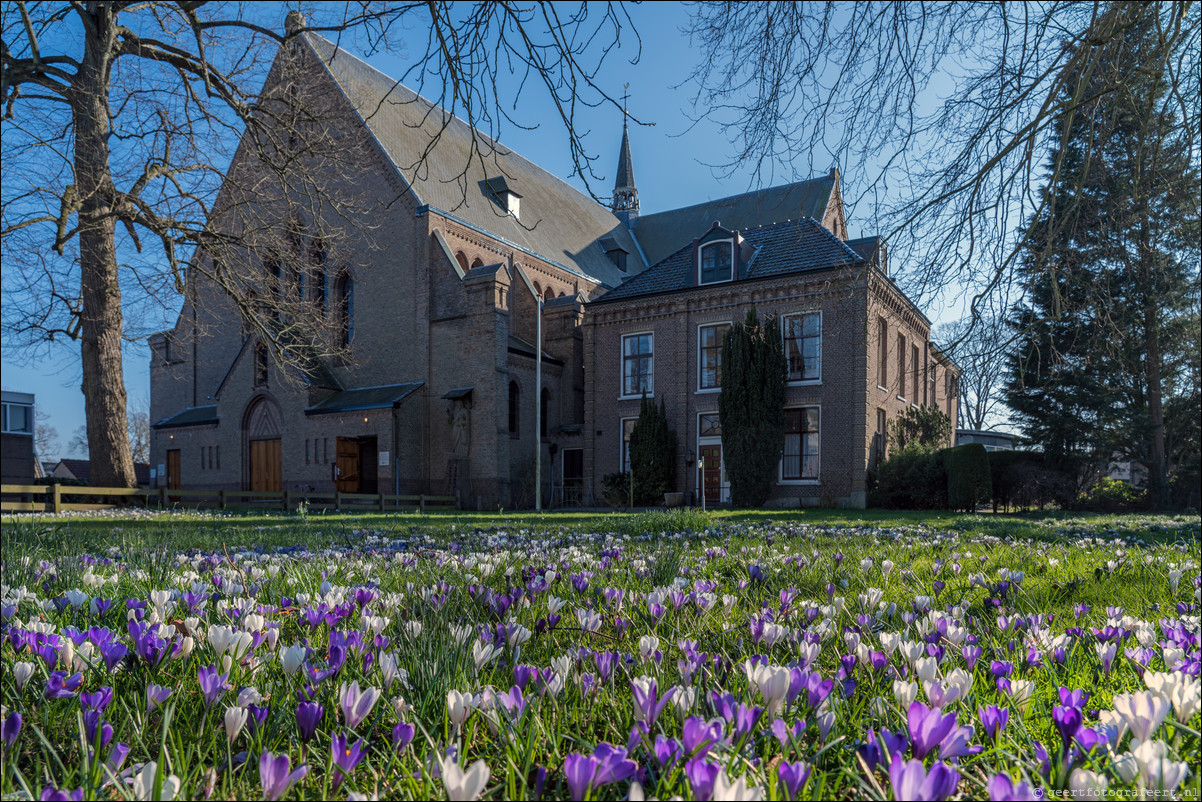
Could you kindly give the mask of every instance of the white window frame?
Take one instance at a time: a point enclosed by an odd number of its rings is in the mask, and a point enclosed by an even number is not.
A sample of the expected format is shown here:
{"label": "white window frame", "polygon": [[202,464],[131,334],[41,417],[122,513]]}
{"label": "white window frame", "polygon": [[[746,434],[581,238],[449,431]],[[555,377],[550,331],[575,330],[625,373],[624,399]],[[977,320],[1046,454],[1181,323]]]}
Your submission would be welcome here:
{"label": "white window frame", "polygon": [[[3,402],[2,417],[2,431],[6,434],[16,434],[33,436],[35,426],[34,405],[15,402]],[[13,407],[21,407],[28,410],[26,420],[29,427],[27,430],[19,430],[11,428],[9,420],[10,412]]]}
{"label": "white window frame", "polygon": [[[696,277],[696,286],[709,286],[724,283],[730,283],[734,281],[737,268],[735,242],[733,238],[711,240],[700,245],[697,250]],[[703,281],[703,262],[705,249],[720,244],[724,244],[728,247],[730,256],[730,274],[728,278],[711,281]]]}
{"label": "white window frame", "polygon": [[813,386],[822,384],[823,356],[823,315],[822,310],[804,310],[781,315],[780,319],[782,343],[782,347],[786,348],[785,357],[787,363],[788,355],[786,340],[786,324],[789,319],[809,315],[818,315],[818,377],[814,379],[800,379],[787,381],[788,386]]}
{"label": "white window frame", "polygon": [[724,326],[731,327],[734,321],[717,321],[708,323],[698,324],[697,329],[697,384],[695,394],[709,394],[718,393],[722,390],[720,384],[714,387],[703,387],[702,382],[703,372],[702,329]]}
{"label": "white window frame", "polygon": [[625,343],[628,339],[643,336],[649,336],[651,348],[648,358],[650,363],[648,387],[644,389],[648,397],[654,397],[655,349],[654,330],[645,330],[621,335],[620,348],[619,383],[620,391],[619,400],[641,399],[644,390],[640,390],[636,393],[630,394],[626,392],[626,382],[625,363],[627,358]]}
{"label": "white window frame", "polygon": [[[702,445],[718,445],[722,447],[722,459],[719,468],[720,472],[719,487],[719,503],[730,503],[730,483],[725,467],[725,449],[721,436],[701,435],[701,417],[705,415],[718,415],[718,409],[710,410],[697,412],[695,418],[695,429],[696,435],[695,440],[697,459],[700,459]],[[697,481],[702,478],[696,475],[700,472],[693,466],[693,480]],[[698,497],[704,492],[703,487],[698,485],[697,489]]]}
{"label": "white window frame", "polygon": [[[806,409],[817,409],[818,413],[818,452],[817,459],[818,465],[817,478],[811,479],[784,479],[783,468],[784,459],[783,454],[778,466],[778,484],[783,485],[800,486],[804,485],[811,486],[821,485],[822,463],[822,434],[823,430],[822,419],[822,404],[796,404],[790,406],[786,406],[784,410],[786,413],[793,410]],[[804,466],[804,450],[802,456],[802,462]]]}

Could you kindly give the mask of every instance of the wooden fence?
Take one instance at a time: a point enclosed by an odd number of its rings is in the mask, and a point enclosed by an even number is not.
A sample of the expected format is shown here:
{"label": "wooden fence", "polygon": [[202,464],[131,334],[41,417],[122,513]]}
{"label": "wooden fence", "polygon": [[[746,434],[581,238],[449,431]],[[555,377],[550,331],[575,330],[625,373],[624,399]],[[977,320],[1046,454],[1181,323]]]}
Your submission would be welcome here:
{"label": "wooden fence", "polygon": [[[455,500],[453,496],[379,494],[286,491],[278,492],[227,490],[117,488],[53,485],[0,485],[0,512],[45,512],[106,510],[124,506],[137,506],[164,509],[180,508],[191,509],[294,510],[303,503],[309,511],[401,511],[454,508]],[[81,501],[69,502],[68,497],[85,497]]]}

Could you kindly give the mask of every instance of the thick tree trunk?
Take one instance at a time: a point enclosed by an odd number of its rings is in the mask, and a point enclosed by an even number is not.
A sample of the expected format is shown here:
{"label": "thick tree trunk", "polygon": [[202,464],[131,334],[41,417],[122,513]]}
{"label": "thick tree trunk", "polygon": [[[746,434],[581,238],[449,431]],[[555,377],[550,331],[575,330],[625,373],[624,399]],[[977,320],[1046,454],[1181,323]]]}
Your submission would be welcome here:
{"label": "thick tree trunk", "polygon": [[98,486],[136,487],[136,477],[128,439],[127,398],[123,377],[122,348],[123,319],[115,242],[114,204],[117,200],[111,172],[108,138],[110,134],[108,96],[112,62],[114,17],[109,4],[94,4],[91,16],[96,26],[86,31],[85,57],[72,88],[75,140],[75,179],[80,205],[78,210],[81,284],[80,337],[85,408],[92,483]]}

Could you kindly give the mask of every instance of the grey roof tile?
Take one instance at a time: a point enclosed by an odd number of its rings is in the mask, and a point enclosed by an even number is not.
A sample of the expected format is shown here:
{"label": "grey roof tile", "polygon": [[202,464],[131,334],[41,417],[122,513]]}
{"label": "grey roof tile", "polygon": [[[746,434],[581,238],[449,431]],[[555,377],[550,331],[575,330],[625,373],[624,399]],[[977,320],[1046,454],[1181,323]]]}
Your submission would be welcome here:
{"label": "grey roof tile", "polygon": [[[552,174],[493,140],[319,35],[305,34],[306,41],[312,46],[421,204],[429,206],[480,230],[607,287],[616,286],[629,275],[619,271],[596,243],[601,237],[612,236],[631,256],[630,273],[644,269],[630,232],[611,211]],[[487,179],[502,177],[508,187],[522,196],[520,222],[505,213],[486,186]],[[472,160],[473,142],[485,157]],[[437,146],[424,153],[436,135]]]}
{"label": "grey roof tile", "polygon": [[390,407],[404,399],[423,386],[424,380],[399,384],[347,389],[336,393],[305,410],[305,415],[312,415],[386,408]]}
{"label": "grey roof tile", "polygon": [[[862,260],[857,253],[814,219],[806,218],[738,231],[756,251],[744,280],[786,275],[852,264]],[[603,303],[648,295],[692,289],[693,262],[692,239],[665,259],[619,287],[608,292],[592,303]],[[709,228],[694,229],[694,236],[702,236]]]}

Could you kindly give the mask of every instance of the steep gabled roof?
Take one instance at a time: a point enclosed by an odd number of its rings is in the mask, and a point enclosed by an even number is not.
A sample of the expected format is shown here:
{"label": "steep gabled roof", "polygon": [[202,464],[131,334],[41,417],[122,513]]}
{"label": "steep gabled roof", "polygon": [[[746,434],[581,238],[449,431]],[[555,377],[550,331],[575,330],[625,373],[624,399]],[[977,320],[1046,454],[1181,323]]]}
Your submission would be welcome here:
{"label": "steep gabled roof", "polygon": [[[814,219],[807,218],[754,228],[739,230],[739,234],[756,250],[750,262],[747,275],[733,283],[770,277],[838,267],[863,261],[854,251]],[[693,289],[694,257],[691,241],[670,256],[592,303],[603,303],[649,295]],[[695,235],[704,234],[707,227],[695,231]],[[723,285],[703,285],[709,287]]]}
{"label": "steep gabled roof", "polygon": [[[631,255],[639,253],[630,233],[610,210],[496,141],[322,37],[307,33],[305,37],[415,196],[418,204],[435,210],[592,281],[611,287],[646,266],[639,261],[628,263],[628,273],[622,274],[596,243],[601,237],[612,236]],[[520,220],[513,219],[498,203],[485,182],[495,177],[503,177],[507,186],[522,196]],[[483,160],[473,158],[473,146],[485,155]]]}
{"label": "steep gabled roof", "polygon": [[649,264],[655,264],[669,256],[694,236],[709,229],[713,222],[718,221],[727,229],[739,230],[803,218],[823,219],[836,183],[834,171],[827,175],[791,184],[750,192],[679,209],[640,216],[635,223],[635,233]]}

